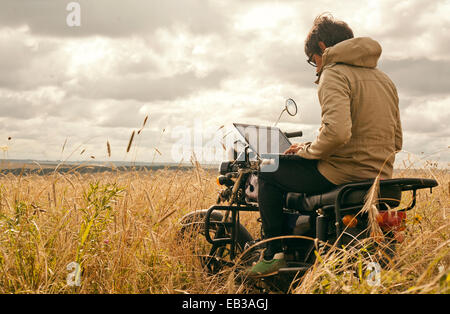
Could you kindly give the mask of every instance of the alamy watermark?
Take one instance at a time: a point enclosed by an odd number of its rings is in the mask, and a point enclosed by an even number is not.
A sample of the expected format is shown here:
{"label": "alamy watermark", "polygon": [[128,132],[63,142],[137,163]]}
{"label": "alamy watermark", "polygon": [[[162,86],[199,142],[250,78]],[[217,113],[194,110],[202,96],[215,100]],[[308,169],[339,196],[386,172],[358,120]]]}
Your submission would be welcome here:
{"label": "alamy watermark", "polygon": [[367,267],[367,270],[370,271],[370,272],[367,278],[366,279],[367,284],[370,286],[380,286],[381,284],[381,267],[378,263],[374,262],[370,262]]}
{"label": "alamy watermark", "polygon": [[75,262],[70,262],[66,267],[66,269],[71,272],[69,272],[66,278],[66,282],[68,286],[77,286],[77,287],[81,286],[81,268],[79,263]]}
{"label": "alamy watermark", "polygon": [[66,10],[70,12],[67,16],[66,18],[66,22],[69,27],[77,27],[81,26],[81,7],[79,3],[77,2],[71,2],[67,4],[66,9]]}

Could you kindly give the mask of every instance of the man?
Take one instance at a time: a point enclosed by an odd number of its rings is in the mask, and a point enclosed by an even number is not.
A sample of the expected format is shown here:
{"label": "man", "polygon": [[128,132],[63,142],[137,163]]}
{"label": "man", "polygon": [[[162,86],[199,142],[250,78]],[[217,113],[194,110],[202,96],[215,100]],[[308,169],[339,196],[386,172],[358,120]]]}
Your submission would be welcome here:
{"label": "man", "polygon": [[[381,54],[381,46],[375,41],[367,37],[354,38],[353,32],[345,22],[339,21],[328,15],[320,15],[315,19],[314,24],[305,41],[305,52],[308,58],[307,62],[316,68],[319,100],[322,109],[321,124],[318,137],[312,142],[293,144],[284,154],[296,154],[303,158],[299,160],[281,160],[276,172],[260,172],[258,176],[258,200],[265,237],[270,238],[282,235],[282,210],[285,193],[291,191],[309,194],[318,194],[344,183],[369,179],[380,175],[380,179],[387,179],[392,177],[395,152],[402,149],[402,133],[398,105],[398,95],[394,85],[387,75],[376,68],[377,62]],[[263,276],[273,274],[286,265],[280,240],[269,241],[264,254],[263,259],[249,270],[248,276]]]}

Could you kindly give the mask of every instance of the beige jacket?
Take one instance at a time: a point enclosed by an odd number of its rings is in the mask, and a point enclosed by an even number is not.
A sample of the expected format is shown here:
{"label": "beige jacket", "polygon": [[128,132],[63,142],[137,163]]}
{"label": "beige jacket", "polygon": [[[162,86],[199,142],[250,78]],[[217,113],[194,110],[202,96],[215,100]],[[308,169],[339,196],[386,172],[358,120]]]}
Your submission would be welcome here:
{"label": "beige jacket", "polygon": [[392,177],[395,152],[402,149],[402,132],[398,104],[398,96],[395,86],[388,76],[376,68],[377,63],[382,51],[381,46],[374,40],[366,37],[349,39],[325,50],[322,57],[323,64],[319,79],[318,95],[322,111],[322,121],[318,136],[312,143],[308,143],[297,154],[307,159],[319,159],[318,170],[332,183],[337,184],[374,178],[380,173],[383,180]]}

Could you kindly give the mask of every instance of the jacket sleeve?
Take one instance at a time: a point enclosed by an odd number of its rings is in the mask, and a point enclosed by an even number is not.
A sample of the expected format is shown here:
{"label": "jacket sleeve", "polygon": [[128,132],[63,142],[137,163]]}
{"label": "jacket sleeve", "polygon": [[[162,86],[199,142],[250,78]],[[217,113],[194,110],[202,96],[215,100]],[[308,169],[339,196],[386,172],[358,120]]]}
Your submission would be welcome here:
{"label": "jacket sleeve", "polygon": [[346,143],[350,140],[352,133],[352,125],[350,105],[351,101],[351,92],[349,84],[344,76],[332,68],[328,68],[323,71],[319,86],[318,93],[319,100],[322,110],[321,125],[318,136],[312,143],[305,145],[303,149],[298,151],[297,155],[307,159],[325,159],[338,149],[342,145]]}
{"label": "jacket sleeve", "polygon": [[395,149],[396,151],[400,151],[402,149],[403,143],[402,129],[400,117],[400,110],[398,106],[398,104],[399,104],[397,91],[395,89],[395,93],[397,101],[397,107],[396,116],[395,139]]}

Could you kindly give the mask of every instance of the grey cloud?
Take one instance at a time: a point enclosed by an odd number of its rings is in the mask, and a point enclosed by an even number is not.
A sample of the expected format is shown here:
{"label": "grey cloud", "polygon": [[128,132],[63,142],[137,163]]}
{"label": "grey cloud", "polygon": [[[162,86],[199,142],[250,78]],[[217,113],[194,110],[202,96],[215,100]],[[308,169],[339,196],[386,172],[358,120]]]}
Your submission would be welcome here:
{"label": "grey cloud", "polygon": [[[407,153],[412,153],[416,155],[413,159],[412,157],[411,160],[417,162],[418,158],[425,158],[425,160],[433,160],[439,159],[442,161],[450,161],[450,155],[448,149],[448,142],[447,138],[437,137],[430,141],[430,134],[426,134],[415,132],[404,132],[404,140],[403,151]],[[411,159],[403,154],[400,154],[397,158],[399,161],[404,160],[409,160]]]}
{"label": "grey cloud", "polygon": [[301,46],[292,46],[278,45],[274,44],[275,49],[269,49],[265,51],[267,54],[262,55],[263,66],[266,70],[266,75],[270,75],[279,80],[301,87],[308,87],[315,86],[314,81],[316,80],[315,69],[306,63],[306,58]]}
{"label": "grey cloud", "polygon": [[381,3],[381,12],[390,12],[390,14],[386,14],[381,17],[383,27],[372,31],[377,34],[383,37],[395,38],[396,40],[403,41],[418,37],[425,32],[429,30],[430,21],[422,18],[428,14],[439,13],[437,11],[439,7],[440,1],[419,0],[403,2],[397,2],[394,4],[388,1]]}
{"label": "grey cloud", "polygon": [[406,90],[413,95],[434,94],[446,94],[450,93],[450,61],[442,60],[433,61],[425,58],[419,58],[421,59],[386,60],[382,60],[379,65],[380,69],[384,70],[391,78],[397,86],[399,91]]}
{"label": "grey cloud", "polygon": [[6,137],[4,138],[0,138],[0,144],[4,144],[3,141],[8,136],[12,137],[11,142],[7,145],[14,145],[15,142],[19,140],[33,140],[39,142],[41,147],[47,144],[48,135],[50,130],[44,120],[40,118],[36,118],[28,117],[25,119],[21,117],[8,117],[0,116],[0,133]]}
{"label": "grey cloud", "polygon": [[22,120],[30,119],[30,118],[34,117],[39,110],[39,108],[34,107],[30,101],[23,99],[19,99],[16,97],[10,97],[0,96],[0,117],[4,117],[15,118]]}
{"label": "grey cloud", "polygon": [[107,109],[98,119],[98,126],[109,128],[140,128],[147,113],[149,117],[146,126],[151,126],[158,125],[161,119],[168,114],[167,110],[163,110],[155,106],[149,106],[148,112],[142,113],[143,104],[129,101],[123,101],[119,102],[107,103]]}
{"label": "grey cloud", "polygon": [[188,72],[169,77],[149,78],[145,76],[131,77],[115,77],[95,78],[87,77],[78,79],[78,85],[74,87],[68,87],[68,94],[71,96],[77,96],[85,98],[98,99],[113,99],[120,100],[131,99],[141,101],[173,100],[179,97],[186,96],[194,92],[198,92],[207,89],[215,88],[219,87],[222,80],[226,78],[227,73],[221,70],[216,70],[203,77],[197,77],[194,72]]}
{"label": "grey cloud", "polygon": [[112,70],[112,71],[119,75],[123,76],[129,74],[134,74],[138,75],[153,72],[153,73],[159,70],[159,67],[153,59],[143,53],[142,60],[136,61],[131,60],[124,58],[119,61]]}
{"label": "grey cloud", "polygon": [[448,101],[440,104],[433,102],[425,107],[418,103],[414,104],[414,105],[401,110],[401,115],[402,127],[405,132],[427,135],[431,138],[442,137],[450,137],[450,130],[448,127],[448,121],[450,121],[450,110],[446,110],[446,106],[448,106]]}
{"label": "grey cloud", "polygon": [[65,9],[69,1],[39,0],[3,0],[0,13],[0,25],[16,27],[23,25],[28,25],[32,33],[36,34],[63,37],[75,37],[95,35],[102,35],[110,37],[120,37],[140,34],[151,33],[158,28],[169,27],[175,24],[184,26],[197,33],[206,33],[226,30],[227,18],[222,13],[219,7],[211,5],[209,1],[195,0],[154,0],[150,1],[142,0],[129,0],[125,1],[119,0],[77,0],[81,7],[81,27],[67,27],[66,18],[70,12]]}
{"label": "grey cloud", "polygon": [[73,123],[89,125],[89,127],[110,128],[139,128],[141,125],[147,111],[151,113],[149,123],[154,123],[167,111],[160,108],[153,110],[142,111],[144,103],[132,100],[95,99],[88,99],[75,96],[67,96],[62,101],[48,105],[36,106],[45,112],[45,117],[49,119],[56,119],[65,123]]}
{"label": "grey cloud", "polygon": [[450,120],[450,112],[444,113],[443,112],[441,116],[432,118],[433,117],[425,117],[418,111],[415,115],[403,115],[402,121],[403,123],[403,128],[405,131],[424,134],[427,134],[431,136],[442,137],[446,137],[450,136],[450,132],[447,125]]}
{"label": "grey cloud", "polygon": [[2,74],[0,77],[0,87],[16,90],[24,90],[33,89],[40,86],[60,85],[68,79],[66,72],[67,65],[57,43],[46,41],[41,41],[36,45],[27,45],[24,41],[24,37],[13,37],[8,40],[2,39],[0,42],[2,49],[0,49],[0,71]]}

